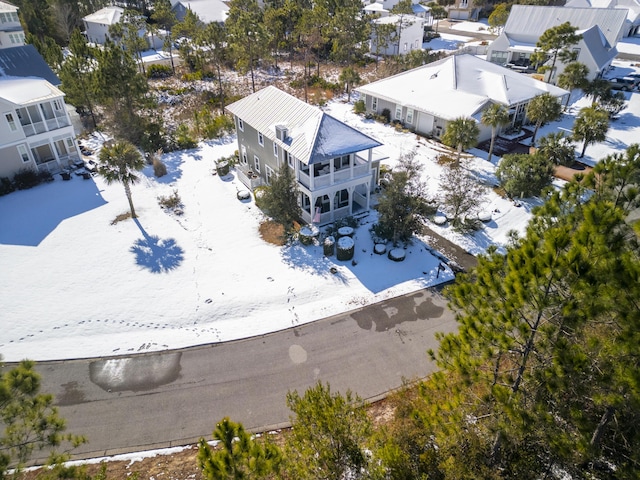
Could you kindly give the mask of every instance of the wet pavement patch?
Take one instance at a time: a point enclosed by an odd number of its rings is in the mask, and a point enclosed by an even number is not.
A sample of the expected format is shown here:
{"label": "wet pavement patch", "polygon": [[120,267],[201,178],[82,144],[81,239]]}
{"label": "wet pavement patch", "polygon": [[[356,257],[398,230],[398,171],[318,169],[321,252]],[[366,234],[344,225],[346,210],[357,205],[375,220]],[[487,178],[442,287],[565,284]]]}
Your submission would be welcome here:
{"label": "wet pavement patch", "polygon": [[137,391],[150,390],[172,382],[178,378],[181,367],[181,352],[173,352],[100,360],[91,362],[89,366],[91,381],[106,391],[114,392],[127,391]]}

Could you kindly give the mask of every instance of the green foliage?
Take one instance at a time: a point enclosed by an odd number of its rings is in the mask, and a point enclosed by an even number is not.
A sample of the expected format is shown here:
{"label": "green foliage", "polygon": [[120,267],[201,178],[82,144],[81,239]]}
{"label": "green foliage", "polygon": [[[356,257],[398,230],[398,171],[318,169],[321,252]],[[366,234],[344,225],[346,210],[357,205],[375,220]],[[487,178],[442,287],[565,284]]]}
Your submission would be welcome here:
{"label": "green foliage", "polygon": [[480,132],[480,130],[475,120],[468,118],[460,117],[448,123],[445,131],[442,137],[442,142],[446,145],[457,150],[456,162],[459,163],[461,157],[462,151],[474,147],[477,143]]}
{"label": "green foliage", "polygon": [[422,178],[422,166],[415,158],[415,151],[400,158],[398,164],[391,174],[391,180],[380,196],[377,209],[379,214],[378,223],[374,231],[378,236],[393,241],[395,245],[400,241],[407,242],[414,234],[422,232],[424,219],[432,213],[434,209],[427,195],[427,184]]}
{"label": "green foliage", "polygon": [[226,480],[263,479],[272,478],[272,473],[277,472],[282,460],[282,454],[277,446],[267,441],[259,442],[243,429],[242,424],[233,422],[227,417],[217,424],[212,437],[221,443],[214,451],[202,437],[198,443],[198,464],[207,480]]}
{"label": "green foliage", "polygon": [[354,113],[359,114],[364,114],[366,111],[366,106],[364,100],[360,99],[354,103],[354,107],[353,109]]}
{"label": "green foliage", "polygon": [[491,141],[488,156],[488,161],[491,162],[494,146],[496,136],[499,127],[509,124],[509,114],[506,108],[499,104],[492,104],[482,112],[481,122],[485,125],[489,125],[492,129]]}
{"label": "green foliage", "polygon": [[285,461],[283,468],[286,477],[301,480],[334,479],[346,478],[359,479],[366,478],[369,470],[370,461],[365,451],[365,447],[371,433],[371,423],[367,416],[362,399],[348,391],[343,395],[331,392],[330,386],[319,383],[314,387],[308,388],[301,397],[296,390],[287,394],[287,405],[293,413],[291,434],[287,436],[285,443]]}
{"label": "green foliage", "polygon": [[22,190],[31,188],[36,186],[40,184],[42,180],[39,176],[37,171],[33,169],[29,168],[23,168],[13,175],[13,183],[18,190]]}
{"label": "green foliage", "polygon": [[144,159],[140,153],[133,144],[123,141],[104,145],[100,152],[99,157],[100,162],[98,168],[98,172],[105,180],[106,184],[119,183],[123,184],[126,196],[129,203],[132,218],[136,218],[130,186],[138,182],[140,177],[135,173],[144,167]]}
{"label": "green foliage", "polygon": [[441,207],[451,219],[451,223],[456,230],[464,232],[472,230],[477,227],[477,213],[486,196],[486,191],[485,187],[478,183],[477,179],[472,177],[469,171],[456,162],[448,165],[444,171],[440,178],[439,188],[441,193]]}
{"label": "green foliage", "polygon": [[548,93],[544,93],[535,97],[528,102],[526,109],[526,114],[528,119],[535,123],[534,133],[531,139],[531,146],[535,145],[535,141],[539,128],[544,124],[559,119],[562,114],[562,106],[559,99]]}
{"label": "green foliage", "polygon": [[171,209],[178,207],[182,204],[182,200],[178,193],[177,189],[174,189],[172,194],[168,196],[158,196],[158,202],[161,207]]}
{"label": "green foliage", "polygon": [[575,160],[575,147],[571,139],[562,132],[552,132],[540,140],[537,152],[540,156],[550,160],[556,165],[571,166]]}
{"label": "green foliage", "polygon": [[492,12],[488,18],[488,23],[491,32],[496,33],[500,33],[506,22],[509,16],[510,10],[509,4],[503,3],[498,3],[494,8]]}
{"label": "green foliage", "polygon": [[351,90],[353,86],[357,86],[361,81],[358,71],[351,67],[347,67],[340,72],[339,81],[344,84],[348,95],[348,102],[350,102]]}
{"label": "green foliage", "polygon": [[591,144],[604,141],[606,138],[606,133],[609,128],[609,112],[596,107],[583,107],[580,111],[574,123],[573,130],[573,138],[577,141],[583,141],[583,147],[579,158],[584,157],[587,146]]}
{"label": "green foliage", "polygon": [[[536,49],[531,56],[531,62],[542,65],[537,69],[541,73],[548,73],[547,81],[551,80],[555,73],[555,67],[558,60],[566,64],[576,61],[578,54],[573,48],[581,39],[582,35],[576,33],[577,27],[573,26],[568,22],[547,29],[540,37],[536,45]],[[551,64],[547,63],[550,58]]]}
{"label": "green foliage", "polygon": [[209,108],[204,107],[201,109],[194,112],[194,121],[196,133],[205,139],[212,139],[217,138],[226,133],[233,130],[235,124],[229,115],[223,114],[214,116]]}
{"label": "green foliage", "polygon": [[500,162],[496,171],[496,176],[499,180],[500,184],[511,198],[527,198],[535,196],[539,196],[543,189],[551,184],[554,172],[554,164],[550,157],[537,153],[533,155],[525,154],[508,154],[504,156]]}
{"label": "green foliage", "polygon": [[566,65],[565,69],[558,77],[558,86],[567,89],[570,93],[567,97],[565,107],[569,105],[571,96],[571,91],[577,88],[584,89],[589,83],[587,79],[589,72],[588,67],[580,62],[575,61]]}
{"label": "green foliage", "polygon": [[381,113],[380,116],[380,117],[384,122],[386,124],[390,123],[391,119],[391,113],[389,109],[388,108],[384,108]]}
{"label": "green foliage", "polygon": [[5,177],[0,177],[0,196],[6,195],[16,190],[16,186],[15,185],[9,178]]}
{"label": "green foliage", "polygon": [[167,78],[173,75],[173,70],[170,66],[166,65],[158,64],[152,64],[147,68],[146,73],[147,78],[151,78],[155,79],[162,78]]}
{"label": "green foliage", "polygon": [[276,175],[272,177],[271,184],[266,190],[260,201],[262,207],[271,217],[275,221],[283,225],[287,233],[291,232],[294,227],[294,222],[299,222],[300,218],[300,208],[298,204],[298,190],[297,183],[290,168],[287,163],[283,163]]}
{"label": "green foliage", "polygon": [[51,448],[50,464],[58,464],[68,458],[56,452],[56,448],[66,443],[75,447],[85,442],[85,438],[64,433],[66,428],[64,419],[59,416],[57,409],[53,406],[54,400],[52,395],[40,392],[41,380],[40,376],[35,370],[35,362],[25,360],[11,369],[4,369],[0,381],[0,426],[4,427],[0,435],[0,479],[10,478],[9,467],[14,468],[14,475],[20,472],[35,451]]}
{"label": "green foliage", "polygon": [[187,124],[180,124],[177,128],[174,139],[175,149],[180,150],[191,149],[197,147],[197,141],[192,135]]}

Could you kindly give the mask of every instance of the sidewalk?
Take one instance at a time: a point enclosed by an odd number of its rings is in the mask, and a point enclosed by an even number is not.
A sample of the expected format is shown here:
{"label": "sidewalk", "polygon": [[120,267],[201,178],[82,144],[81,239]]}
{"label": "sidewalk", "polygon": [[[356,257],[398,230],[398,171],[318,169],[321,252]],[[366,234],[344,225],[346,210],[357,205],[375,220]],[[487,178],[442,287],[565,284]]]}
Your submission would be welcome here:
{"label": "sidewalk", "polygon": [[427,227],[425,227],[424,234],[429,237],[429,245],[463,269],[463,271],[467,272],[474,268],[477,264],[477,260],[475,256],[472,255],[462,248],[436,233]]}

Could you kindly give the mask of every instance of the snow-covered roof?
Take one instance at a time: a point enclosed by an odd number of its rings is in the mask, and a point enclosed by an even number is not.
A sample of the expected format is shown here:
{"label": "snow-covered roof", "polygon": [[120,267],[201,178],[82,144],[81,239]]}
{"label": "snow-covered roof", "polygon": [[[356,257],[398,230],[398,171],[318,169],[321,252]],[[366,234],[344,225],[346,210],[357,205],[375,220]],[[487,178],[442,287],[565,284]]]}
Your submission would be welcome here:
{"label": "snow-covered roof", "polygon": [[19,77],[39,77],[45,79],[52,84],[57,86],[62,83],[32,44],[0,49],[0,79],[2,76]]}
{"label": "snow-covered roof", "polygon": [[399,15],[395,14],[384,17],[379,18],[374,20],[374,23],[379,24],[399,24],[401,20],[404,25],[412,25],[417,22],[421,22],[425,21],[421,18],[413,15]]}
{"label": "snow-covered roof", "polygon": [[559,97],[569,93],[565,90],[537,80],[499,65],[486,61],[472,55],[465,54],[450,56],[438,61],[357,88],[358,92],[376,97],[448,120],[453,120],[460,117],[471,117],[489,102],[512,106],[547,92]]}
{"label": "snow-covered roof", "polygon": [[97,11],[82,18],[87,22],[100,24],[111,25],[117,24],[120,20],[124,12],[123,8],[115,6],[108,6]]}
{"label": "snow-covered roof", "polygon": [[[286,149],[290,154],[306,164],[319,163],[327,159],[380,146],[379,142],[325,113],[319,108],[308,104],[273,86],[269,86],[227,106],[227,110],[270,139]],[[284,126],[287,130],[287,138],[283,141],[276,139],[276,126]]]}
{"label": "snow-covered roof", "polygon": [[32,77],[27,78],[21,77],[0,77],[0,98],[17,105],[22,105],[39,102],[49,99],[60,98],[64,96],[63,92],[44,79]]}
{"label": "snow-covered roof", "polygon": [[0,12],[17,12],[18,8],[15,6],[7,2],[0,0]]}
{"label": "snow-covered roof", "polygon": [[616,57],[618,52],[615,47],[611,47],[603,33],[597,25],[590,27],[592,28],[576,32],[582,34],[583,41],[596,64],[599,70],[601,70],[610,64],[611,61]]}
{"label": "snow-covered roof", "polygon": [[189,9],[196,14],[201,21],[205,23],[210,23],[215,22],[220,23],[224,23],[228,16],[229,6],[220,0],[172,0],[171,2],[173,10],[177,12],[180,10],[185,11]]}
{"label": "snow-covered roof", "polygon": [[565,5],[565,7],[583,7],[604,8],[627,9],[627,20],[633,24],[640,16],[640,3],[636,0],[569,0]]}
{"label": "snow-covered roof", "polygon": [[513,5],[503,31],[509,38],[522,39],[534,37],[538,38],[548,29],[568,22],[579,29],[587,29],[595,25],[600,27],[610,45],[615,45],[621,36],[627,13],[626,10],[603,8],[583,8],[557,7],[530,5]]}

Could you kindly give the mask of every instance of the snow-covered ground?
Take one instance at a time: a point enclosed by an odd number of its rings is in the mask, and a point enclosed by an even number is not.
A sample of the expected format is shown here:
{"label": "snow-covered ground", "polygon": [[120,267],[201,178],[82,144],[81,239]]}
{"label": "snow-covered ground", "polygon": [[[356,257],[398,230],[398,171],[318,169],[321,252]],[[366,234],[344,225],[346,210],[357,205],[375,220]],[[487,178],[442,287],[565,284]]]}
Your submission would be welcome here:
{"label": "snow-covered ground", "polygon": [[[372,242],[368,230],[375,218],[371,214],[356,231],[356,264],[323,257],[321,247],[293,245],[280,248],[266,243],[257,234],[262,215],[253,202],[243,203],[235,198],[241,184],[233,174],[223,178],[212,175],[215,160],[236,151],[235,137],[199,145],[197,149],[164,155],[169,174],[157,180],[148,166],[141,174],[142,181],[133,187],[133,200],[140,219],[111,223],[129,208],[121,184],[107,186],[100,177],[55,182],[0,197],[0,279],[1,304],[0,353],[6,362],[29,358],[40,360],[127,354],[237,339],[295,326],[453,278],[448,269],[436,279],[439,259],[429,253],[427,237],[408,248],[407,261],[396,263],[372,253]],[[343,99],[328,104],[327,112],[381,141],[390,166],[411,150],[425,166],[425,175],[433,195],[437,195],[441,168],[435,161],[443,146],[357,116]],[[429,225],[435,231],[474,254],[483,253],[490,244],[504,246],[511,230],[523,231],[538,200],[524,201],[517,206],[489,191],[483,209],[493,216],[475,235],[463,236],[444,226]],[[588,147],[584,160],[591,164],[640,140],[640,93],[626,93],[629,105],[611,125],[606,142]],[[487,163],[486,153],[474,148],[471,168],[485,185],[494,184],[496,159]],[[576,111],[589,103],[574,92],[575,101],[560,121],[542,127],[538,139],[551,131],[570,131]],[[158,197],[171,195],[176,189],[184,204],[184,215],[167,214],[158,204]],[[627,62],[615,62],[614,74],[639,70]],[[97,151],[101,139],[93,137],[83,143]]]}

